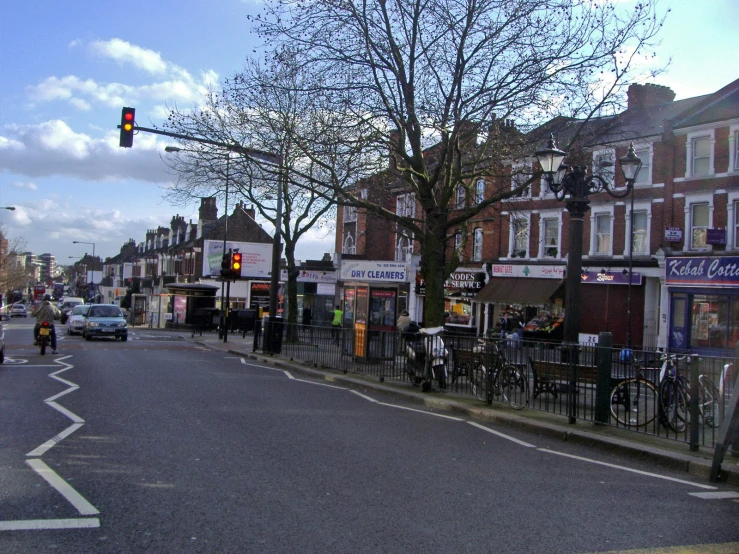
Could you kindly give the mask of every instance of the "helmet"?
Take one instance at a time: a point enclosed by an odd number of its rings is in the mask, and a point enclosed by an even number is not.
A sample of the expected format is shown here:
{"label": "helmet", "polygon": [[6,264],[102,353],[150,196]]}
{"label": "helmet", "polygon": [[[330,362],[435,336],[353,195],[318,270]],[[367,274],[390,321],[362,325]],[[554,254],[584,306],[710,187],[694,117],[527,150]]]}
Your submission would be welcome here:
{"label": "helmet", "polygon": [[49,301],[51,300],[51,296],[48,294],[46,294],[43,298],[44,301]]}

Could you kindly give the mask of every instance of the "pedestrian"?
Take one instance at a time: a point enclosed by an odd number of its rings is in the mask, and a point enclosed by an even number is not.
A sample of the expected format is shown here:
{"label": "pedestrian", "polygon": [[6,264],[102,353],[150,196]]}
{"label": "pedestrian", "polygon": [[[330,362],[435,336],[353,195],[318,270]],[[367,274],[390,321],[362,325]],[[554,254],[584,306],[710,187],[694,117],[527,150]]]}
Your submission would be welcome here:
{"label": "pedestrian", "polygon": [[396,327],[397,333],[401,333],[404,328],[412,321],[407,310],[403,310],[397,320]]}
{"label": "pedestrian", "polygon": [[343,313],[338,304],[333,311],[332,328],[332,336],[334,345],[339,343],[340,333],[342,325]]}

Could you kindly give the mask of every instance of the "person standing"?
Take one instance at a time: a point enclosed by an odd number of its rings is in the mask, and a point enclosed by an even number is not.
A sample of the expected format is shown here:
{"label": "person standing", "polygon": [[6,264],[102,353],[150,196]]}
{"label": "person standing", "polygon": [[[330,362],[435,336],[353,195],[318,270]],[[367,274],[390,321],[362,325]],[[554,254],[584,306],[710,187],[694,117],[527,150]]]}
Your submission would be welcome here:
{"label": "person standing", "polygon": [[334,344],[338,344],[340,337],[340,333],[342,325],[343,313],[338,304],[333,311],[332,328],[332,336]]}
{"label": "person standing", "polygon": [[406,327],[411,321],[408,310],[403,310],[397,320],[396,327],[397,333],[401,333],[404,327]]}

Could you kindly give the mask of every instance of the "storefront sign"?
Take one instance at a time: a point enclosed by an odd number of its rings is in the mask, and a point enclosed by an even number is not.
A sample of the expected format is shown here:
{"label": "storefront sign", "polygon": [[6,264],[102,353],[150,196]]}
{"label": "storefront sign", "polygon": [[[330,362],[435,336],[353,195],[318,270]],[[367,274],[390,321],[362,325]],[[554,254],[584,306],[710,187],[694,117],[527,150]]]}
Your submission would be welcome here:
{"label": "storefront sign", "polygon": [[[629,276],[628,271],[625,275],[623,272],[607,272],[605,273],[589,271],[584,271],[581,275],[581,283],[596,284],[623,285],[629,285]],[[642,285],[642,274],[633,271],[631,285]]]}
{"label": "storefront sign", "polygon": [[713,245],[726,245],[726,233],[725,229],[707,229],[706,243]]}
{"label": "storefront sign", "polygon": [[477,269],[470,270],[458,270],[452,273],[447,279],[444,284],[445,295],[453,294],[457,293],[462,296],[474,296],[485,285],[486,273]]}
{"label": "storefront sign", "polygon": [[[326,271],[304,270],[300,270],[297,281],[299,282],[322,283],[333,284],[337,283],[338,280],[336,271]],[[287,282],[288,278],[286,270],[281,270],[280,279],[283,282]]]}
{"label": "storefront sign", "polygon": [[565,265],[537,265],[515,264],[492,264],[492,273],[493,277],[518,277],[541,278],[563,279],[566,267]]}
{"label": "storefront sign", "polygon": [[347,260],[342,262],[340,272],[340,279],[346,281],[361,281],[368,282],[372,281],[393,282],[407,282],[408,278],[408,269],[405,264],[392,262],[383,262],[361,261]]}
{"label": "storefront sign", "polygon": [[739,286],[739,257],[677,257],[675,258],[667,258],[666,265],[666,285],[695,285],[718,286]]}
{"label": "storefront sign", "polygon": [[681,242],[683,239],[683,233],[681,228],[673,227],[667,227],[665,230],[665,240],[668,242]]}

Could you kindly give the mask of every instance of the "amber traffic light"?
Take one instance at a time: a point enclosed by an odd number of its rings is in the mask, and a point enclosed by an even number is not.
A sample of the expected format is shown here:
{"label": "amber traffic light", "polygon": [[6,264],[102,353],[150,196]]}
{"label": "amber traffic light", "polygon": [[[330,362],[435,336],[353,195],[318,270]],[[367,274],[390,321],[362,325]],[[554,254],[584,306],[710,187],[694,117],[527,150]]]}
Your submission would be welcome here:
{"label": "amber traffic light", "polygon": [[120,139],[119,146],[128,148],[132,147],[135,121],[135,108],[124,107],[122,109],[120,129]]}
{"label": "amber traffic light", "polygon": [[233,252],[231,258],[231,274],[232,278],[237,279],[241,277],[242,261],[242,254],[238,252]]}

